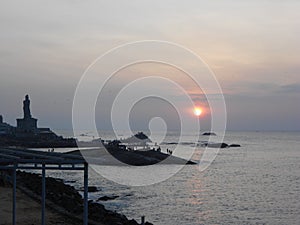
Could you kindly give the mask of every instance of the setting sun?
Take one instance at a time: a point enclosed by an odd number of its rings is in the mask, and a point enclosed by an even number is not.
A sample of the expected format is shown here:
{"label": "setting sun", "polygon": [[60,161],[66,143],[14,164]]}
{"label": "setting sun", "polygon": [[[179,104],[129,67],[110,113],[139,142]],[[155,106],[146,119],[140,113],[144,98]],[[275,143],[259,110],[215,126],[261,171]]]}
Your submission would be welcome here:
{"label": "setting sun", "polygon": [[202,114],[202,109],[198,107],[197,107],[195,108],[194,109],[194,115],[199,116]]}

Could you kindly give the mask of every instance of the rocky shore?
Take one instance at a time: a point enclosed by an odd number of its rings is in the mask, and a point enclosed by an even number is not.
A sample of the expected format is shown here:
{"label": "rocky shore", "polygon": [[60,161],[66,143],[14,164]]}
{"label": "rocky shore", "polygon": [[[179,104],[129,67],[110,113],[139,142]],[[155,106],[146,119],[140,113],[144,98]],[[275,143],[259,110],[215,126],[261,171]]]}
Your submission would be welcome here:
{"label": "rocky shore", "polygon": [[77,150],[65,153],[66,154],[79,155],[83,155],[86,159],[90,159],[94,164],[101,165],[120,165],[120,161],[121,162],[127,165],[137,166],[141,166],[152,165],[159,163],[166,164],[173,164],[182,165],[186,164],[191,165],[197,164],[190,160],[186,160],[172,155],[153,150],[141,151],[138,150],[132,151],[125,150],[118,147],[110,147],[106,149],[102,147],[102,148],[83,150],[81,151]]}
{"label": "rocky shore", "polygon": [[[74,220],[74,224],[82,224],[83,206],[83,201],[82,197],[75,188],[69,185],[64,184],[62,180],[49,177],[46,177],[46,184],[47,185],[46,192],[46,203],[48,207],[56,211],[65,216]],[[137,221],[133,220],[129,220],[126,216],[106,209],[102,204],[96,203],[90,200],[88,204],[89,214],[89,224],[100,225],[140,225]],[[40,201],[41,191],[41,176],[37,174],[18,171],[17,176],[17,180],[18,188],[24,193],[37,201]],[[6,182],[0,175],[0,185]],[[152,224],[146,221],[145,225],[150,225]]]}

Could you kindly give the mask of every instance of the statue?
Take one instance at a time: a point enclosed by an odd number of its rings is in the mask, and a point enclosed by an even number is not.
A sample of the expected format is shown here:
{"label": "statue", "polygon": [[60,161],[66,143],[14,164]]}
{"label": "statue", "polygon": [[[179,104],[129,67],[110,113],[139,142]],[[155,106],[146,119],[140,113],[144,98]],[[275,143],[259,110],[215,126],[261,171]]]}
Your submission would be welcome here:
{"label": "statue", "polygon": [[25,99],[23,102],[23,105],[24,119],[33,118],[31,117],[30,108],[30,102],[28,94],[27,96],[26,94]]}

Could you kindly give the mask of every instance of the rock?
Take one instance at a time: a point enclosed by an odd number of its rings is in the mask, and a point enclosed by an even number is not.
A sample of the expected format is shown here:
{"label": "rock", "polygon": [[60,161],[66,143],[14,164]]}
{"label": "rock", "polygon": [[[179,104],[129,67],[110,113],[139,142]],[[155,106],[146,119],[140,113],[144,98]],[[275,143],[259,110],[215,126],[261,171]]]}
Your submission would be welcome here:
{"label": "rock", "polygon": [[201,135],[206,136],[216,136],[216,134],[212,132],[205,132]]}
{"label": "rock", "polygon": [[225,148],[229,147],[228,144],[224,143],[206,143],[205,145],[206,147],[215,148]]}
{"label": "rock", "polygon": [[[88,192],[92,192],[90,193],[95,192],[97,192],[101,190],[102,189],[99,189],[95,186],[88,186]],[[81,186],[80,191],[84,191],[84,187],[82,187]]]}
{"label": "rock", "polygon": [[[47,185],[46,192],[46,203],[49,199],[56,205],[63,208],[75,216],[82,215],[83,211],[83,200],[80,194],[76,191],[74,187],[64,184],[62,180],[46,177],[46,184]],[[89,219],[100,222],[101,224],[112,225],[140,225],[134,220],[130,220],[125,216],[116,212],[110,211],[105,209],[104,205],[91,201],[88,201]],[[37,174],[30,173],[19,171],[17,172],[18,178],[18,185],[22,186],[27,188],[35,194],[41,195],[41,176]],[[108,200],[117,198],[120,196],[109,196],[111,197],[106,196]]]}
{"label": "rock", "polygon": [[99,191],[97,187],[95,186],[88,186],[88,192],[95,192]]}
{"label": "rock", "polygon": [[103,196],[97,199],[97,201],[104,201],[113,200],[119,197],[118,195],[115,195],[111,196]]}
{"label": "rock", "polygon": [[241,147],[241,145],[237,144],[233,144],[229,145],[229,147]]}
{"label": "rock", "polygon": [[129,220],[129,221],[124,224],[126,225],[137,225],[138,224],[137,221],[136,222],[133,218],[132,220]]}
{"label": "rock", "polygon": [[129,197],[134,195],[131,193],[127,194],[123,197]]}

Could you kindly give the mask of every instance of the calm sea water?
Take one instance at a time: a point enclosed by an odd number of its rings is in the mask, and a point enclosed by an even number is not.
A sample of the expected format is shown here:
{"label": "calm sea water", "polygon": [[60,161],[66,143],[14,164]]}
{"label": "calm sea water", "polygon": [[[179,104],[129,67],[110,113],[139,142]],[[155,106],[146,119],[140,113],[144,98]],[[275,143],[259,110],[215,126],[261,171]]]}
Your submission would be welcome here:
{"label": "calm sea water", "polygon": [[[90,198],[95,200],[99,197],[105,195],[119,195],[120,197],[111,201],[104,202],[106,208],[125,214],[129,218],[133,218],[139,221],[141,216],[145,215],[147,220],[158,225],[179,225],[222,224],[300,224],[300,132],[227,132],[224,142],[241,144],[242,148],[221,149],[216,159],[204,172],[199,172],[198,165],[186,166],[179,172],[169,179],[160,183],[144,187],[132,187],[117,184],[102,177],[91,170],[89,185],[94,185],[101,188],[100,192],[90,194]],[[82,174],[78,172],[48,172],[49,175],[62,178],[77,188],[82,187]],[[198,147],[192,159],[198,160],[203,149]],[[182,151],[178,154],[184,157],[184,150],[193,146],[182,145]],[[169,136],[167,141],[178,140],[174,134]],[[169,169],[173,165],[161,166],[163,171]],[[184,137],[187,142],[192,138],[188,135]],[[162,146],[163,151],[167,147],[173,146]]]}

